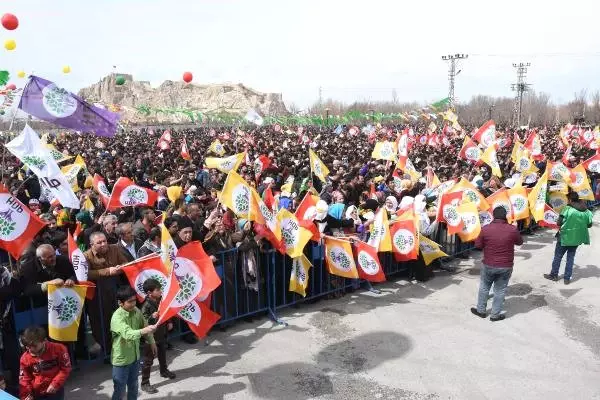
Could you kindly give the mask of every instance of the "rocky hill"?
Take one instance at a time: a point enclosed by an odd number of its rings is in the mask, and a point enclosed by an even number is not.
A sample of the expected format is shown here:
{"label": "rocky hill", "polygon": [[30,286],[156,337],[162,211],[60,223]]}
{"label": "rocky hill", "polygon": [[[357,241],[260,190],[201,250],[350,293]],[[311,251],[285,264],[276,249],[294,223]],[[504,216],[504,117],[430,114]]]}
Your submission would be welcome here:
{"label": "rocky hill", "polygon": [[188,84],[181,81],[166,81],[156,88],[151,87],[150,83],[146,81],[134,81],[132,75],[126,74],[117,74],[125,78],[125,84],[118,86],[115,82],[117,75],[112,73],[99,82],[79,91],[79,95],[90,102],[106,105],[118,105],[123,115],[122,119],[136,123],[169,123],[190,122],[189,118],[184,113],[157,113],[153,112],[148,115],[139,112],[135,109],[142,105],[150,108],[179,109],[193,110],[205,113],[227,113],[244,115],[251,107],[263,115],[288,114],[280,93],[260,93],[241,84],[214,84],[210,85]]}

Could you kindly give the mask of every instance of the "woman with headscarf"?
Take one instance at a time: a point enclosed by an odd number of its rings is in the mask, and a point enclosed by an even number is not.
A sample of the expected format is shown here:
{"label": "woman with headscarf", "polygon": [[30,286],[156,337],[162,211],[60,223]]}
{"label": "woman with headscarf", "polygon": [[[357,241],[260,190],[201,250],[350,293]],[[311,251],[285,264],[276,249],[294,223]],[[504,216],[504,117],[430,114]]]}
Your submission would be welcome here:
{"label": "woman with headscarf", "polygon": [[385,200],[384,206],[388,214],[388,220],[394,216],[397,210],[398,206],[398,202],[395,196],[389,195]]}

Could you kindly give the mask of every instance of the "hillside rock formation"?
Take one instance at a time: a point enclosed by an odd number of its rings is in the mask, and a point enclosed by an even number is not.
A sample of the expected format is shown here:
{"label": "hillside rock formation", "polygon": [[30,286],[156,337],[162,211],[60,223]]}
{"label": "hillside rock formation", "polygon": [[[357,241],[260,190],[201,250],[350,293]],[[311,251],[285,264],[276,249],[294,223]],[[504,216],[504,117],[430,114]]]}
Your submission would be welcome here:
{"label": "hillside rock formation", "polygon": [[[242,84],[217,84],[201,85],[192,83],[188,84],[181,81],[164,81],[159,87],[153,88],[148,81],[135,81],[131,74],[110,74],[99,82],[79,91],[79,95],[91,103],[99,103],[105,105],[117,105],[121,108],[122,119],[136,123],[171,123],[190,122],[189,117],[181,113],[152,113],[148,115],[138,112],[136,108],[140,106],[147,106],[151,108],[182,109],[198,111],[205,113],[224,113],[244,115],[250,108],[254,109],[262,115],[279,115],[288,113],[282,99],[282,95],[277,93],[261,93],[246,87]],[[117,75],[125,77],[125,84],[118,86],[115,82]]]}

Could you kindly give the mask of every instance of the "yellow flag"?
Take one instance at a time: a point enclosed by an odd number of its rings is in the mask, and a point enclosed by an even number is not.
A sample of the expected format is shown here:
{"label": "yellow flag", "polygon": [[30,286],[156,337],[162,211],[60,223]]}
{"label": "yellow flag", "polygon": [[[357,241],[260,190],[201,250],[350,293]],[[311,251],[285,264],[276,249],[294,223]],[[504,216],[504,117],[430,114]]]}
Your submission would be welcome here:
{"label": "yellow flag", "polygon": [[219,139],[215,139],[211,144],[208,149],[208,151],[218,155],[222,157],[225,153],[225,151],[224,146],[220,143]]}
{"label": "yellow flag", "polygon": [[428,265],[436,259],[449,256],[445,252],[441,250],[440,246],[435,242],[420,234],[419,235],[419,248],[422,256],[426,265]]}
{"label": "yellow flag", "polygon": [[220,194],[220,202],[234,212],[239,218],[243,218],[249,220],[255,220],[256,210],[254,206],[253,208],[254,200],[252,193],[252,189],[246,181],[238,174],[234,171],[230,171]]}
{"label": "yellow flag", "polygon": [[515,169],[525,175],[536,172],[539,170],[535,165],[530,153],[527,149],[523,146],[516,156]]}
{"label": "yellow flag", "polygon": [[50,152],[52,156],[57,163],[68,160],[72,159],[74,157],[66,155],[57,150],[55,146],[51,144],[46,144],[45,146]]}
{"label": "yellow flag", "polygon": [[513,210],[514,221],[528,218],[530,214],[529,213],[528,201],[526,189],[521,185],[519,184],[508,190],[508,193]]}
{"label": "yellow flag", "polygon": [[517,162],[518,156],[522,151],[525,147],[524,146],[521,142],[517,141],[515,141],[511,154],[511,161],[516,164]]}
{"label": "yellow flag", "polygon": [[88,198],[87,196],[82,205],[82,208],[83,210],[92,211],[95,209],[93,202],[91,201],[89,197]]}
{"label": "yellow flag", "polygon": [[587,173],[583,165],[581,164],[570,170],[573,177],[573,181],[568,184],[572,189],[578,193],[580,199],[585,200],[594,200],[594,194],[591,188],[590,183],[587,177]]}
{"label": "yellow flag", "polygon": [[531,214],[536,222],[544,219],[544,215],[546,203],[546,197],[548,185],[548,169],[544,173],[540,178],[529,194],[528,199]]}
{"label": "yellow flag", "polygon": [[312,266],[308,258],[303,254],[301,256],[293,259],[292,269],[290,279],[289,286],[289,290],[297,293],[304,297],[306,296],[306,290],[308,283],[308,274],[309,270]]}
{"label": "yellow flag", "polygon": [[326,182],[326,178],[329,174],[329,170],[323,162],[319,158],[312,149],[309,149],[309,156],[310,160],[311,172],[315,174],[322,182]]}
{"label": "yellow flag", "polygon": [[457,211],[461,218],[463,222],[463,226],[461,232],[458,232],[458,236],[460,237],[463,242],[469,242],[475,240],[479,235],[481,230],[481,226],[479,217],[479,213],[476,206],[474,202],[466,202],[468,203],[461,204],[457,207]]}
{"label": "yellow flag", "polygon": [[397,152],[397,147],[396,142],[384,141],[382,142],[377,142],[372,153],[371,158],[377,159],[395,161]]}
{"label": "yellow flag", "polygon": [[67,180],[71,185],[73,192],[78,192],[80,189],[77,180],[77,176],[81,169],[83,168],[81,164],[74,164],[76,163],[61,167],[61,171],[67,179]]}
{"label": "yellow flag", "polygon": [[166,268],[167,272],[171,273],[172,269],[173,260],[175,260],[177,253],[177,248],[169,232],[168,228],[164,225],[164,221],[166,218],[166,213],[163,212],[163,223],[161,223],[161,259]]}
{"label": "yellow flag", "polygon": [[368,244],[376,249],[380,252],[388,252],[392,251],[392,245],[386,208],[380,207],[379,211],[376,213],[375,218],[372,225],[372,229],[369,237]]}
{"label": "yellow flag", "polygon": [[548,201],[550,205],[556,213],[560,214],[560,213],[564,207],[568,204],[568,199],[566,194],[562,192],[558,191],[551,191],[548,197],[549,197]]}
{"label": "yellow flag", "polygon": [[463,200],[475,203],[476,207],[480,210],[485,211],[490,208],[489,204],[483,195],[479,191],[475,185],[462,177],[460,181],[449,190],[448,193],[453,193],[463,191]]}
{"label": "yellow flag", "polygon": [[497,158],[496,148],[495,145],[491,145],[482,153],[481,160],[485,162],[491,169],[493,174],[499,177],[502,177],[502,175],[499,164]]}
{"label": "yellow flag", "polygon": [[282,238],[286,248],[286,253],[292,258],[300,257],[303,253],[304,248],[312,236],[311,232],[305,228],[301,227],[296,217],[291,212],[284,208],[281,208],[277,215],[277,218],[280,224]]}
{"label": "yellow flag", "polygon": [[74,165],[75,164],[83,166],[83,168],[87,169],[85,161],[81,155],[77,155],[74,161]]}
{"label": "yellow flag", "polygon": [[257,191],[251,188],[253,199],[254,204],[252,209],[256,208],[258,212],[256,214],[254,220],[261,224],[266,225],[273,233],[277,240],[281,240],[281,228],[275,212],[271,211],[260,197]]}
{"label": "yellow flag", "polygon": [[548,179],[552,181],[556,181],[570,183],[572,177],[570,172],[568,168],[560,161],[554,162],[548,161],[546,169],[550,171]]}
{"label": "yellow flag", "polygon": [[331,275],[335,275],[347,278],[358,279],[358,272],[356,268],[351,246],[349,241],[326,236],[324,241],[325,247],[325,257],[328,270]]}
{"label": "yellow flag", "polygon": [[245,158],[245,153],[240,153],[224,158],[219,158],[209,157],[205,159],[205,164],[207,168],[215,168],[224,173],[228,173],[231,171],[236,171]]}
{"label": "yellow flag", "polygon": [[68,288],[63,286],[59,287],[50,283],[48,286],[48,323],[49,337],[55,340],[63,342],[72,342],[77,341],[78,330],[87,287],[78,285]]}

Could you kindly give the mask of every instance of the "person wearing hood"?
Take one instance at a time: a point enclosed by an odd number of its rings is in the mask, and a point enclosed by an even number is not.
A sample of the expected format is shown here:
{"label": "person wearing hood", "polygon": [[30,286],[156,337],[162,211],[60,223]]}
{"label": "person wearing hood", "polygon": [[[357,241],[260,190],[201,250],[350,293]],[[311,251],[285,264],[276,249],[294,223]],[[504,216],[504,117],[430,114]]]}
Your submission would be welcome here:
{"label": "person wearing hood", "polygon": [[345,205],[342,203],[335,203],[329,206],[324,200],[319,200],[316,205],[316,215],[313,221],[317,226],[321,233],[332,234],[340,234],[343,229],[354,227],[355,223],[354,219],[348,219],[344,218],[344,213]]}
{"label": "person wearing hood", "polygon": [[388,213],[388,218],[395,214],[398,207],[398,202],[395,196],[389,196],[387,197],[386,197],[384,205]]}
{"label": "person wearing hood", "polygon": [[590,245],[589,227],[592,228],[593,218],[593,214],[587,207],[586,202],[581,201],[577,192],[571,192],[568,196],[569,202],[561,212],[557,223],[560,228],[556,236],[557,240],[553,259],[551,273],[542,275],[547,279],[557,282],[561,262],[565,252],[567,256],[564,277],[564,284],[569,284],[572,278],[573,269],[575,254],[579,245],[584,244]]}

